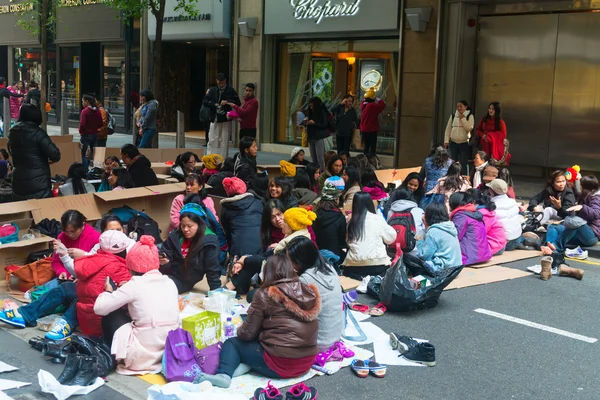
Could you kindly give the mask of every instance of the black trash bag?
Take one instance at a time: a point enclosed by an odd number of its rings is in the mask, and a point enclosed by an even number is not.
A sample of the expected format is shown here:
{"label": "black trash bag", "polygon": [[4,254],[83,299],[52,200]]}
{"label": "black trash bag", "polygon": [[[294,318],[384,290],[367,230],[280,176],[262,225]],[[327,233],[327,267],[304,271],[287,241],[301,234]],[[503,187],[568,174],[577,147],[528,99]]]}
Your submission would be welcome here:
{"label": "black trash bag", "polygon": [[[450,284],[458,275],[462,271],[463,266],[448,268],[433,275],[423,273],[428,270],[420,260],[415,257],[407,256],[401,256],[393,266],[388,269],[384,277],[377,276],[372,278],[368,285],[368,294],[377,298],[387,307],[388,311],[393,311],[406,312],[432,308],[436,306],[444,288]],[[416,290],[412,288],[407,273],[407,267],[411,272],[411,276],[424,275],[432,282],[432,285],[422,288]],[[408,262],[403,261],[406,258]]]}
{"label": "black trash bag", "polygon": [[90,171],[88,171],[86,178],[88,180],[95,180],[102,179],[102,178],[104,174],[104,170],[101,168],[97,167],[93,167]]}
{"label": "black trash bag", "polygon": [[60,222],[54,219],[51,220],[46,218],[39,223],[34,226],[34,228],[39,230],[42,235],[49,236],[53,238],[57,239],[59,234],[62,232],[62,227]]}
{"label": "black trash bag", "polygon": [[71,343],[78,353],[90,356],[96,356],[98,363],[98,375],[105,378],[109,373],[116,368],[116,361],[111,353],[111,349],[105,344],[103,340],[95,340],[77,333],[71,336]]}

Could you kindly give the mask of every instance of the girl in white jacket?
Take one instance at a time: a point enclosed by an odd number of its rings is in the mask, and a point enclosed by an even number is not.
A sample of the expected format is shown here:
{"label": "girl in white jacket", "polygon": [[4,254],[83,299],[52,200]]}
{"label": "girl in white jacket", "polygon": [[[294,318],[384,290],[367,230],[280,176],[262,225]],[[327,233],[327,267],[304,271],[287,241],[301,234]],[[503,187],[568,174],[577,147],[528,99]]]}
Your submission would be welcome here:
{"label": "girl in white jacket", "polygon": [[391,262],[386,250],[386,244],[394,243],[397,233],[381,216],[376,214],[370,194],[360,191],[353,197],[352,215],[348,227],[348,251],[344,263],[344,275],[359,280],[368,275],[383,275]]}
{"label": "girl in white jacket", "polygon": [[444,143],[449,149],[452,160],[460,162],[463,169],[461,173],[466,176],[466,167],[471,154],[471,150],[469,144],[470,133],[473,129],[474,125],[474,117],[468,104],[465,100],[460,100],[457,104],[456,111],[450,117],[445,132],[445,136]]}

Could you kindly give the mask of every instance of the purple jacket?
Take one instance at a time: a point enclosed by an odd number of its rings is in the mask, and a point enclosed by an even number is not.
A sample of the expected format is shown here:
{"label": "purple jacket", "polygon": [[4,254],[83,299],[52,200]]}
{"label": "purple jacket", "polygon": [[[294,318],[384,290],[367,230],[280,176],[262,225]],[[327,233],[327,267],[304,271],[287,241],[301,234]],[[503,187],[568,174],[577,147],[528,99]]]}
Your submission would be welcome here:
{"label": "purple jacket", "polygon": [[582,204],[583,208],[579,211],[578,216],[586,220],[594,232],[596,237],[600,238],[600,192],[598,192],[589,197],[585,203],[586,204]]}
{"label": "purple jacket", "polygon": [[470,205],[459,207],[452,212],[451,218],[458,232],[458,237],[461,249],[463,265],[470,265],[488,261],[492,256],[488,242],[486,230],[481,212],[476,211],[475,205]]}

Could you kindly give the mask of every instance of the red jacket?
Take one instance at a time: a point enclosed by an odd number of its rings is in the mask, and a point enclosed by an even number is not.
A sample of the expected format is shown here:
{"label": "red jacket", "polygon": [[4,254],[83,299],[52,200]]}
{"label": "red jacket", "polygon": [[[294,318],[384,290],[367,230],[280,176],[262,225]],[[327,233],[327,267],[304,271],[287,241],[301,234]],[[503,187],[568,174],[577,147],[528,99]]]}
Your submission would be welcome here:
{"label": "red jacket", "polygon": [[79,130],[80,135],[94,134],[98,134],[99,130],[104,126],[101,112],[98,108],[86,107],[82,110],[80,117]]}
{"label": "red jacket", "polygon": [[[485,117],[480,120],[480,121],[476,128],[477,135],[481,138],[480,143],[482,150],[487,153],[487,155],[497,160],[501,159],[503,155],[505,146],[504,145],[504,140],[507,136],[506,131],[506,126],[503,120],[499,120],[499,130],[496,130],[495,121],[494,119],[485,119]],[[483,140],[484,134],[487,140]]]}
{"label": "red jacket", "polygon": [[78,322],[84,335],[95,337],[102,337],[101,317],[94,313],[94,305],[98,296],[105,291],[105,286],[106,278],[109,277],[117,284],[131,280],[131,276],[126,264],[125,259],[99,250],[97,254],[80,258],[75,261],[74,266],[76,275],[78,279],[76,289],[78,300],[76,305]]}
{"label": "red jacket", "polygon": [[249,99],[244,99],[244,102],[241,107],[236,105],[233,106],[233,108],[239,115],[241,120],[240,123],[240,128],[245,129],[256,128],[256,122],[258,113],[258,109],[259,105],[256,97],[253,97]]}
{"label": "red jacket", "polygon": [[379,116],[386,106],[385,102],[381,99],[377,99],[373,102],[369,102],[363,101],[360,106],[362,111],[360,118],[360,132],[377,132],[379,129]]}

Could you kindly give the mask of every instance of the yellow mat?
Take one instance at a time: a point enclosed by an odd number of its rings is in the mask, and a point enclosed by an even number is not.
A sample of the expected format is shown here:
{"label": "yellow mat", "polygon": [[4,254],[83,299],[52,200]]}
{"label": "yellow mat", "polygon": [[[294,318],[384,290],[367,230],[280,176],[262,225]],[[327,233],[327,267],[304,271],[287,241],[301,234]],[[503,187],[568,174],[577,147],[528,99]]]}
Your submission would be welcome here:
{"label": "yellow mat", "polygon": [[495,266],[525,259],[533,258],[538,257],[542,257],[541,251],[531,250],[514,250],[512,251],[506,251],[501,255],[497,256],[493,256],[488,262],[474,265],[470,265],[469,268],[479,269],[482,268],[486,268],[491,266]]}
{"label": "yellow mat", "polygon": [[462,270],[458,277],[453,280],[444,290],[449,290],[498,282],[533,275],[529,272],[496,265],[481,269],[466,267]]}
{"label": "yellow mat", "polygon": [[162,374],[147,374],[145,375],[137,375],[138,378],[152,385],[156,384],[161,386],[167,384],[166,380]]}

